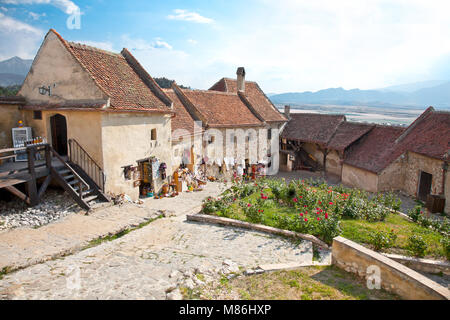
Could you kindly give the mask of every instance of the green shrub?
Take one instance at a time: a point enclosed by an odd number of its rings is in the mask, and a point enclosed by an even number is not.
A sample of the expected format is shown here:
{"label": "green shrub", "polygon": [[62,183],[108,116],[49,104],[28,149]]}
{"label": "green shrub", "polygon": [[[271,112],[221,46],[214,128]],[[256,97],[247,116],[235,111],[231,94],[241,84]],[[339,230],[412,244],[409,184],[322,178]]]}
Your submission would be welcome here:
{"label": "green shrub", "polygon": [[261,223],[264,219],[264,210],[259,208],[259,207],[251,203],[248,203],[243,205],[243,209],[245,216],[246,216],[248,221],[252,223]]}
{"label": "green shrub", "polygon": [[426,243],[422,237],[417,235],[413,235],[408,238],[408,243],[407,247],[408,249],[414,256],[419,257],[424,257],[427,248],[427,244]]}
{"label": "green shrub", "polygon": [[327,243],[331,245],[333,238],[340,235],[342,231],[340,227],[339,218],[336,216],[330,216],[329,218],[325,219],[321,219],[318,223],[317,233],[320,238]]}
{"label": "green shrub", "polygon": [[370,243],[373,247],[375,251],[379,251],[383,249],[392,247],[394,245],[397,238],[397,235],[391,230],[392,231],[388,232],[377,231],[370,234],[369,239]]}
{"label": "green shrub", "polygon": [[444,254],[445,255],[447,260],[450,260],[450,237],[448,236],[441,238],[441,243],[443,248]]}
{"label": "green shrub", "polygon": [[419,219],[423,214],[423,207],[420,205],[416,205],[414,208],[409,210],[408,213],[408,214],[414,222],[417,222]]}

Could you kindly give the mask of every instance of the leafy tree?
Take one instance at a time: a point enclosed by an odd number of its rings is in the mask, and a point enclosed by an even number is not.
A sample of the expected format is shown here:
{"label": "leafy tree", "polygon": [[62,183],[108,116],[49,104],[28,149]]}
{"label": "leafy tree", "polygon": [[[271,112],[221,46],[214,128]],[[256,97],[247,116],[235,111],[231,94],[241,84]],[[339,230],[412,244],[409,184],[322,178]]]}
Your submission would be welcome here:
{"label": "leafy tree", "polygon": [[[158,78],[154,78],[154,79],[158,84],[161,88],[171,88],[171,86],[174,81],[174,80],[167,79],[166,77],[160,77]],[[180,88],[185,89],[190,89],[190,87],[186,87],[182,85],[179,85]]]}
{"label": "leafy tree", "polygon": [[14,85],[5,87],[0,86],[0,96],[15,96],[18,92],[20,88],[20,85]]}

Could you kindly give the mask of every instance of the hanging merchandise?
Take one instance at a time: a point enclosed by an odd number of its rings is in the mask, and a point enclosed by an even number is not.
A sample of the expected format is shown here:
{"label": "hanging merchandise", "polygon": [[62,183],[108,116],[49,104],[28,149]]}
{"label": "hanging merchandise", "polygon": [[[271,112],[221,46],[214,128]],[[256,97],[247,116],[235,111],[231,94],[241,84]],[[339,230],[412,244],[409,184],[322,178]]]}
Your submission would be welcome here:
{"label": "hanging merchandise", "polygon": [[163,162],[159,167],[159,168],[158,172],[159,170],[161,177],[162,180],[166,179],[166,171],[167,167],[166,163]]}

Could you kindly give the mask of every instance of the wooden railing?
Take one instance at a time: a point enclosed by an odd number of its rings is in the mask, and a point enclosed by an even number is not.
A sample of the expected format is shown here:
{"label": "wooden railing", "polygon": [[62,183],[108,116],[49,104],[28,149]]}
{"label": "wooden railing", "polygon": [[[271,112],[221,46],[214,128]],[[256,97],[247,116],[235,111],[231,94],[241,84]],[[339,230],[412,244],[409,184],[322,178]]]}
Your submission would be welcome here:
{"label": "wooden railing", "polygon": [[69,161],[74,164],[80,167],[97,185],[100,190],[104,191],[105,179],[105,175],[101,167],[97,163],[84,149],[75,139],[68,139],[69,153]]}

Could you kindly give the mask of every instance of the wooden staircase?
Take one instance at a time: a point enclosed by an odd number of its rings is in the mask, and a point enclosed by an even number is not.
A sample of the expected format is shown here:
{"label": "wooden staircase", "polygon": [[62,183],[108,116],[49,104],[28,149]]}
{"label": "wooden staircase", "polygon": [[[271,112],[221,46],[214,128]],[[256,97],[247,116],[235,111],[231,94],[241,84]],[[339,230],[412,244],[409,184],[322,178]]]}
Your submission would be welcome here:
{"label": "wooden staircase", "polygon": [[65,159],[52,149],[53,156],[58,160],[58,165],[52,165],[50,170],[52,176],[58,183],[77,203],[81,207],[86,210],[90,210],[95,201],[105,202],[109,202],[109,198],[105,195],[103,191],[89,176],[81,167],[72,163]]}

